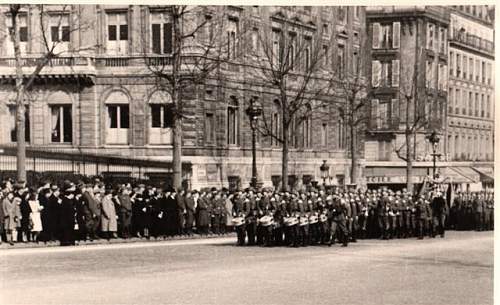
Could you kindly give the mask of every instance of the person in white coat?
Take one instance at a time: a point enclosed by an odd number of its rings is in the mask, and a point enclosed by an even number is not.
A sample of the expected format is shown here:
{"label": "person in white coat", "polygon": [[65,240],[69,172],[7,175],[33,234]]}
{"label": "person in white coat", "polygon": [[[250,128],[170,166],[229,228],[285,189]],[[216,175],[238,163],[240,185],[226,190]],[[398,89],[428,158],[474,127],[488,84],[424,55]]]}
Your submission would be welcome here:
{"label": "person in white coat", "polygon": [[42,232],[41,212],[43,208],[40,204],[39,200],[38,200],[36,191],[32,191],[28,202],[31,209],[30,217],[31,227],[31,232],[32,236],[31,240],[34,241],[39,242],[39,237],[41,230]]}
{"label": "person in white coat", "polygon": [[102,208],[101,225],[101,229],[104,236],[106,238],[109,240],[111,237],[116,238],[117,226],[117,216],[113,199],[112,189],[106,189],[104,196],[102,199]]}

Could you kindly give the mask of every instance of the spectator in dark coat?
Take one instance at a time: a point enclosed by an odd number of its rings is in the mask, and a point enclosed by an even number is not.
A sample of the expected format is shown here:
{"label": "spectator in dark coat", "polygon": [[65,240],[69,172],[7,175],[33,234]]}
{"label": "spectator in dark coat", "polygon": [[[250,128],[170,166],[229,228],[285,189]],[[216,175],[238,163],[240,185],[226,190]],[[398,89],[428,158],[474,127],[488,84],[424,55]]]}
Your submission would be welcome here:
{"label": "spectator in dark coat", "polygon": [[191,236],[193,232],[192,228],[193,228],[195,212],[195,202],[191,192],[187,191],[186,193],[185,200],[186,217],[185,218],[186,222],[185,223],[185,233]]}
{"label": "spectator in dark coat", "polygon": [[131,191],[129,187],[124,187],[121,191],[117,198],[120,204],[119,210],[120,224],[121,224],[120,229],[120,234],[122,238],[127,238],[130,236],[131,230],[132,207],[132,202],[130,196]]}
{"label": "spectator in dark coat", "polygon": [[166,232],[168,236],[173,236],[177,234],[178,232],[178,222],[177,205],[177,201],[175,197],[175,193],[171,189],[167,189],[165,195],[165,201],[166,223],[167,227],[166,228]]}
{"label": "spectator in dark coat", "polygon": [[184,194],[184,190],[179,190],[176,195],[177,205],[178,225],[178,235],[182,235],[186,232],[184,231],[186,210]]}
{"label": "spectator in dark coat", "polygon": [[20,186],[16,196],[20,198],[20,206],[21,217],[20,230],[18,236],[18,242],[30,241],[31,232],[30,227],[30,218],[31,210],[30,206],[28,202],[28,198],[29,194],[24,186]]}
{"label": "spectator in dark coat", "polygon": [[76,188],[74,184],[70,183],[65,183],[64,190],[64,195],[62,199],[61,208],[61,217],[60,226],[61,230],[60,245],[63,246],[74,245],[75,241],[74,231],[75,229],[75,213],[76,215],[75,206],[75,194]]}
{"label": "spectator in dark coat", "polygon": [[203,235],[208,235],[208,228],[210,221],[209,208],[209,204],[207,196],[205,192],[202,192],[199,198],[198,197],[197,212],[197,229],[199,234]]}

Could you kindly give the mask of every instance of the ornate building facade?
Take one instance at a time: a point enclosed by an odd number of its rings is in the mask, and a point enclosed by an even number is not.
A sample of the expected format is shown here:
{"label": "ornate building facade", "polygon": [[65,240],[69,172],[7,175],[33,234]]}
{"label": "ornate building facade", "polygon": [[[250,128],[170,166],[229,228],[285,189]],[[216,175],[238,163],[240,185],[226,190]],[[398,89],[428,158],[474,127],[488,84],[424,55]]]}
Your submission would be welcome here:
{"label": "ornate building facade", "polygon": [[[168,7],[132,5],[73,5],[69,7],[29,5],[17,19],[24,73],[28,75],[32,71],[40,54],[44,53],[44,41],[57,42],[57,56],[43,69],[26,97],[26,137],[28,148],[51,154],[78,154],[84,158],[70,164],[63,159],[46,162],[43,168],[37,167],[29,157],[26,169],[63,172],[68,171],[93,175],[98,174],[170,179],[171,173],[168,164],[172,158],[172,135],[170,111],[171,96],[158,88],[157,81],[147,65],[153,62],[168,68],[172,44],[172,29]],[[251,133],[249,120],[245,113],[251,98],[258,95],[265,111],[271,111],[274,91],[254,87],[245,72],[246,66],[251,65],[251,59],[233,54],[244,54],[252,48],[259,48],[259,41],[249,33],[242,33],[250,23],[255,30],[277,18],[289,18],[297,27],[307,27],[315,38],[320,31],[332,33],[334,47],[326,50],[324,69],[333,75],[339,69],[355,69],[349,63],[363,56],[365,17],[363,7],[279,7],[225,6],[208,9],[221,12],[226,17],[224,34],[232,51],[220,69],[220,77],[197,84],[182,94],[185,101],[185,117],[183,121],[183,178],[193,188],[212,186],[247,186],[251,176]],[[295,186],[321,179],[319,167],[325,159],[330,166],[327,183],[343,184],[349,174],[344,123],[334,112],[331,120],[308,120],[296,128],[290,151],[289,183]],[[7,150],[16,144],[14,89],[15,63],[12,43],[7,30],[0,33],[0,145]],[[257,153],[259,179],[267,186],[279,184],[281,172],[281,147],[268,137],[258,136]],[[90,160],[100,156],[127,159],[129,165],[95,166]],[[0,16],[0,23],[7,29],[12,26],[7,6],[3,6]],[[12,156],[2,156],[1,170],[15,170]],[[133,167],[144,160],[165,162],[166,167]],[[207,8],[203,6],[192,15],[191,25],[207,15]],[[193,38],[194,43],[210,34],[210,30],[203,30]],[[45,14],[44,27],[40,26],[40,14]],[[341,97],[333,95],[329,99],[342,101]]]}

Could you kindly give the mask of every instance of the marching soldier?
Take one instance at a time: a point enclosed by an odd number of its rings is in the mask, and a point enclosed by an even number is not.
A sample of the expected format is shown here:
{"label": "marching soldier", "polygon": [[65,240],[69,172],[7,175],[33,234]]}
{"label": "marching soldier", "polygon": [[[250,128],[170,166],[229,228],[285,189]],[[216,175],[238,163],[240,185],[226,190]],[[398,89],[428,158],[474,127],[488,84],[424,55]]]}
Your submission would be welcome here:
{"label": "marching soldier", "polygon": [[330,205],[330,209],[331,217],[330,215],[331,222],[330,241],[328,245],[330,246],[335,243],[336,233],[337,235],[337,228],[339,231],[339,239],[342,243],[342,247],[347,247],[348,243],[348,232],[346,222],[346,214],[345,212],[346,208],[346,204],[344,200],[345,199],[337,198],[334,200],[330,197],[331,198],[326,200],[333,203]]}

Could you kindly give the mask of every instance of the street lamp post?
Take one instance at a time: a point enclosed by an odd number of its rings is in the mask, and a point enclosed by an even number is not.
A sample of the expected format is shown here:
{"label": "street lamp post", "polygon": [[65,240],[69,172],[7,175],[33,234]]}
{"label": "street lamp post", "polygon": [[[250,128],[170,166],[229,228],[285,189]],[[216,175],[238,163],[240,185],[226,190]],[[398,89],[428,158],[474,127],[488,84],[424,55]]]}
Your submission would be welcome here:
{"label": "street lamp post", "polygon": [[435,130],[433,130],[431,134],[428,137],[429,142],[433,145],[433,151],[432,155],[433,159],[433,179],[436,179],[436,158],[441,156],[441,153],[437,153],[436,151],[440,140],[439,136]]}
{"label": "street lamp post", "polygon": [[251,186],[255,188],[257,185],[257,175],[256,152],[256,130],[258,118],[262,113],[262,108],[256,98],[251,98],[249,107],[246,109],[246,113],[249,118],[250,122],[250,126],[252,131],[252,171]]}
{"label": "street lamp post", "polygon": [[326,187],[326,179],[328,178],[329,172],[329,165],[326,164],[327,160],[323,160],[323,164],[320,166],[320,170],[323,181],[323,186]]}

